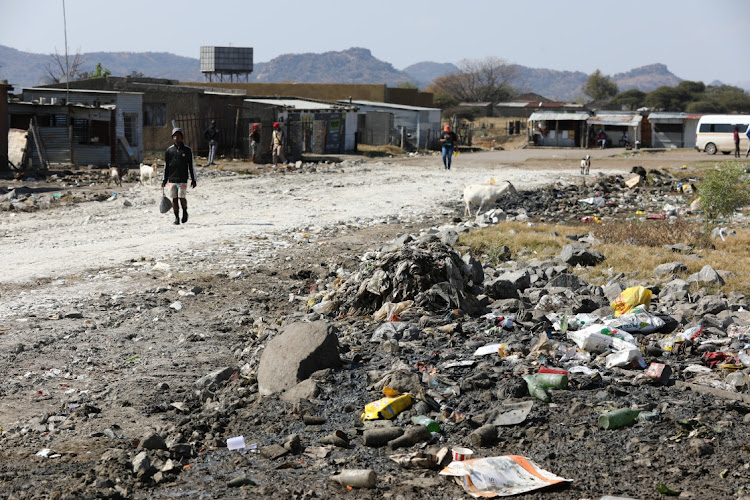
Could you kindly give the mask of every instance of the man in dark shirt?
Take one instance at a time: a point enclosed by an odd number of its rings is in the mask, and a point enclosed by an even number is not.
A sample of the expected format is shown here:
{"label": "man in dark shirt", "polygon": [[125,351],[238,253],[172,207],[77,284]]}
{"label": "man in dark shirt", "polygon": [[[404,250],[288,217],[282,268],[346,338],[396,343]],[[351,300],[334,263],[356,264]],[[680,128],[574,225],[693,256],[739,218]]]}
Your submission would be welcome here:
{"label": "man in dark shirt", "polygon": [[441,134],[439,141],[441,145],[442,153],[442,159],[445,170],[450,170],[452,157],[456,146],[457,146],[457,136],[455,132],[451,131],[450,125],[445,125],[444,130]]}
{"label": "man in dark shirt", "polygon": [[216,121],[212,119],[210,126],[205,130],[204,135],[209,141],[209,146],[208,165],[215,165],[214,161],[218,146],[219,131],[216,126]]}
{"label": "man in dark shirt", "polygon": [[192,189],[197,186],[195,172],[193,164],[193,157],[192,150],[183,143],[183,132],[181,128],[173,128],[172,133],[173,145],[166,150],[165,157],[165,167],[162,185],[163,189],[169,183],[169,195],[172,199],[173,210],[175,215],[174,225],[180,225],[179,210],[180,202],[183,209],[182,223],[188,222],[187,202],[186,197],[188,175],[190,176]]}

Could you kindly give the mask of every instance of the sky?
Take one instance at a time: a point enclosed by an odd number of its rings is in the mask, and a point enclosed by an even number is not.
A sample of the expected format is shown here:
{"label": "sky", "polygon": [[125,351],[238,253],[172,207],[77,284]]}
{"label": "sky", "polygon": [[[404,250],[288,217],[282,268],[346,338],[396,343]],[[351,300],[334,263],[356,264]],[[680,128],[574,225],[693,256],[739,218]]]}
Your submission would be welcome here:
{"label": "sky", "polygon": [[320,53],[358,47],[370,49],[374,57],[401,69],[418,62],[456,63],[464,59],[479,60],[490,56],[527,67],[592,73],[598,69],[609,76],[649,64],[662,63],[677,77],[687,80],[733,84],[750,82],[750,0],[636,0],[603,2],[572,0],[431,0],[381,0],[377,2],[353,0],[217,0],[131,0],[124,2],[93,0],[64,0],[66,23],[63,22],[63,0],[0,0],[0,44],[23,51],[44,54],[65,53],[65,24],[69,52],[166,52],[198,59],[201,45],[254,47],[254,62],[267,62],[281,54]]}

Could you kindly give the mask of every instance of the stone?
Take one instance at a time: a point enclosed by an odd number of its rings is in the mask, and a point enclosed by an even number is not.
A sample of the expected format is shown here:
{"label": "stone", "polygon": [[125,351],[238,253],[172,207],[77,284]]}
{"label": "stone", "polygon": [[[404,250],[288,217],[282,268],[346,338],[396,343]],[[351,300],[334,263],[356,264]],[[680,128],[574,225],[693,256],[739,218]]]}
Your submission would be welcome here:
{"label": "stone", "polygon": [[149,450],[166,450],[168,449],[165,441],[162,436],[156,433],[151,433],[142,439],[140,443],[140,447]]}
{"label": "stone", "polygon": [[587,285],[583,280],[582,280],[575,274],[566,274],[559,274],[553,278],[548,282],[546,286],[547,288],[554,287],[562,287],[569,288],[573,290],[577,290]]}
{"label": "stone", "polygon": [[660,290],[659,297],[660,301],[668,297],[676,301],[684,300],[688,295],[690,289],[690,285],[687,281],[680,279],[675,279],[664,285],[664,287]]}
{"label": "stone", "polygon": [[320,392],[320,388],[315,381],[311,379],[308,379],[301,382],[283,393],[280,397],[281,401],[291,402],[295,402],[301,399],[307,399],[307,400],[316,398]]}
{"label": "stone", "polygon": [[560,260],[571,265],[593,266],[605,260],[604,255],[597,251],[587,248],[579,243],[572,243],[563,247],[560,256]]}
{"label": "stone", "polygon": [[310,323],[299,322],[288,325],[275,337],[268,343],[261,357],[257,373],[258,383],[258,389],[261,395],[267,396],[293,387],[310,376],[313,372],[326,368],[340,368],[341,363],[338,340],[335,327],[323,321],[317,321]]}
{"label": "stone", "polygon": [[705,265],[700,271],[689,276],[687,280],[689,282],[697,282],[702,285],[704,284],[721,286],[725,284],[724,280],[717,271],[713,269],[710,265]]}
{"label": "stone", "polygon": [[654,275],[659,278],[670,275],[678,273],[687,271],[687,267],[684,262],[678,261],[667,263],[658,265],[654,270]]}
{"label": "stone", "polygon": [[151,465],[150,460],[146,451],[142,451],[135,456],[131,463],[132,465],[132,469],[134,474],[139,475],[146,473],[151,469]]}
{"label": "stone", "polygon": [[698,316],[702,316],[708,314],[712,314],[714,315],[726,310],[728,306],[726,299],[713,295],[708,295],[699,300],[694,313]]}
{"label": "stone", "polygon": [[483,284],[484,278],[484,271],[481,262],[470,254],[466,252],[461,258],[464,263],[465,267],[465,274],[470,277],[472,284],[477,285]]}
{"label": "stone", "polygon": [[458,233],[453,229],[445,229],[439,233],[439,237],[441,242],[447,245],[453,245],[457,243],[459,238]]}
{"label": "stone", "polygon": [[234,373],[236,369],[232,367],[226,367],[215,371],[195,381],[193,385],[196,390],[208,389],[213,390],[221,383],[229,379]]}

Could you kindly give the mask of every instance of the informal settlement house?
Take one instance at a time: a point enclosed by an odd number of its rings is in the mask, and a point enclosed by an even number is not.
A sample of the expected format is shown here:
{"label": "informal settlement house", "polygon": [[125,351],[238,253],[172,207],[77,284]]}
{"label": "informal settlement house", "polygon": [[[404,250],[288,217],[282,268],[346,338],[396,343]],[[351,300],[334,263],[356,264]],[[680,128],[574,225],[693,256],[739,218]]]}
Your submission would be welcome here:
{"label": "informal settlement house", "polygon": [[642,144],[642,135],[643,129],[641,125],[643,116],[637,112],[623,112],[597,111],[597,113],[587,119],[589,130],[589,139],[588,148],[596,144],[599,134],[603,131],[606,137],[606,147],[627,147],[622,138],[625,133],[627,136],[627,142],[634,144]]}
{"label": "informal settlement house", "polygon": [[[8,109],[11,132],[15,138],[13,151],[8,152],[17,162],[32,167],[46,168],[51,164],[89,165],[104,166],[111,164],[126,165],[139,163],[143,158],[142,124],[143,118],[142,94],[134,92],[90,91],[46,88],[22,89],[22,98],[12,98]],[[22,147],[20,162],[17,148]],[[26,145],[21,138],[25,132]]]}
{"label": "informal settlement house", "polygon": [[527,136],[528,142],[538,146],[567,147],[587,147],[588,136],[587,131],[587,121],[592,115],[588,112],[535,111],[528,119]]}
{"label": "informal settlement house", "polygon": [[356,105],[359,109],[359,113],[365,116],[364,123],[360,122],[358,133],[360,143],[371,145],[398,144],[408,149],[431,149],[437,145],[441,129],[441,109],[361,100],[354,100],[346,101],[342,100],[338,102]]}
{"label": "informal settlement house", "polygon": [[702,115],[698,114],[691,114],[680,112],[653,112],[648,115],[648,121],[651,125],[651,147],[666,148],[694,148],[696,145],[696,136],[698,123]]}
{"label": "informal settlement house", "polygon": [[284,97],[254,97],[244,99],[240,121],[243,125],[245,140],[253,123],[259,123],[261,127],[261,151],[267,151],[270,146],[271,130],[274,122],[278,122],[286,136],[286,154],[289,159],[299,159],[304,154],[339,154],[356,149],[357,113],[358,106],[307,99]]}

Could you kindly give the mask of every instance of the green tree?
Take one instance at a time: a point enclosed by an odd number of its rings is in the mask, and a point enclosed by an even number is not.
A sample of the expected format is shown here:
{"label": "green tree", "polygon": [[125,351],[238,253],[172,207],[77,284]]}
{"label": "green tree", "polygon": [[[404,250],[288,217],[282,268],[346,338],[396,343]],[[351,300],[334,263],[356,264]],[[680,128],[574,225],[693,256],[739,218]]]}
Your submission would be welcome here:
{"label": "green tree", "polygon": [[462,60],[457,65],[459,71],[435,79],[432,85],[427,89],[436,94],[445,94],[458,102],[497,102],[509,99],[516,91],[513,84],[518,77],[518,66],[508,64],[503,60],[492,56],[481,60]]}
{"label": "green tree", "polygon": [[723,114],[727,112],[726,108],[718,103],[714,100],[700,100],[691,102],[687,105],[685,111],[689,113],[714,114]]}
{"label": "green tree", "polygon": [[685,91],[689,95],[693,97],[703,93],[706,89],[706,85],[702,82],[690,81],[685,80],[680,82],[676,87],[677,89]]}
{"label": "green tree", "polygon": [[645,101],[646,93],[637,89],[631,89],[620,93],[619,93],[610,100],[610,103],[617,105],[624,106],[629,110],[635,110],[643,106]]}
{"label": "green tree", "polygon": [[734,161],[728,161],[721,164],[717,164],[715,169],[708,172],[699,186],[699,191],[701,202],[701,207],[705,210],[706,218],[711,221],[734,214],[736,208],[741,207],[750,203],[750,182],[746,177],[744,164]]}
{"label": "green tree", "polygon": [[735,91],[725,92],[718,95],[713,99],[714,101],[725,108],[730,113],[734,113],[745,114],[750,113],[750,96],[743,91]]}
{"label": "green tree", "polygon": [[102,68],[102,66],[100,62],[98,62],[96,66],[96,70],[90,72],[89,77],[92,78],[98,78],[107,77],[111,75],[111,71],[106,68]]}
{"label": "green tree", "polygon": [[662,86],[647,94],[645,104],[652,109],[670,111],[684,111],[690,99],[689,95],[685,90],[667,86]]}
{"label": "green tree", "polygon": [[418,86],[413,83],[408,81],[404,81],[396,85],[396,88],[407,89],[418,89]]}
{"label": "green tree", "polygon": [[612,82],[609,76],[602,75],[601,71],[598,68],[594,73],[590,75],[583,89],[584,94],[590,97],[595,101],[606,100],[614,96],[618,93],[618,88],[616,83]]}

